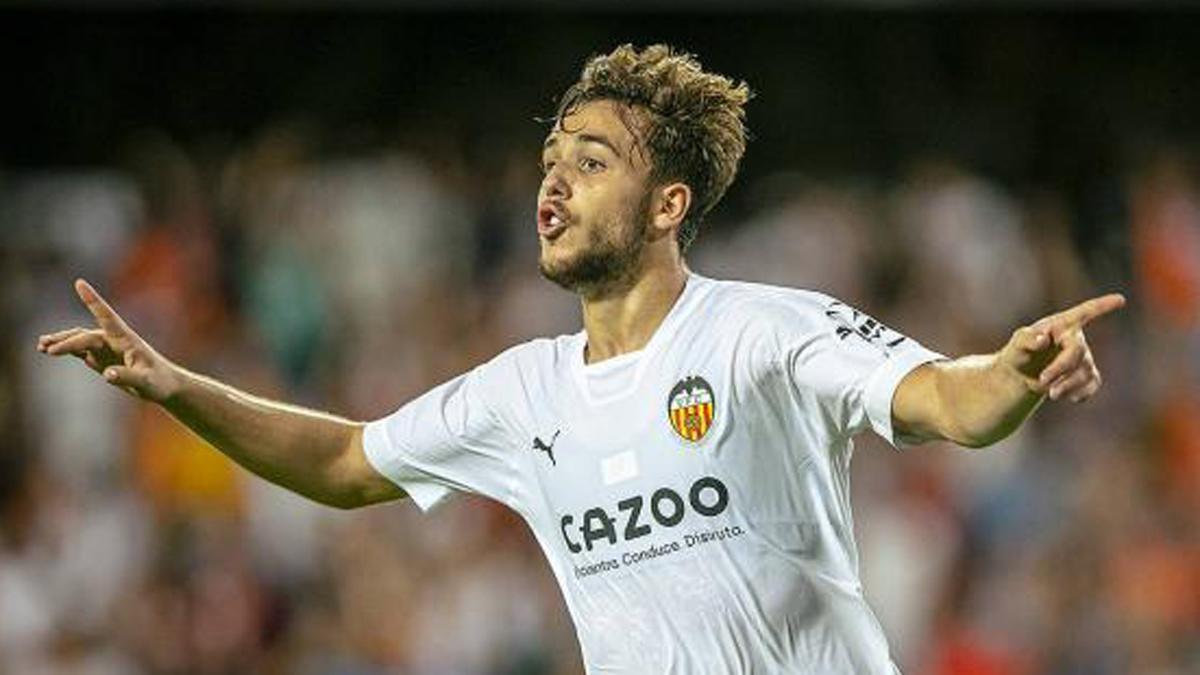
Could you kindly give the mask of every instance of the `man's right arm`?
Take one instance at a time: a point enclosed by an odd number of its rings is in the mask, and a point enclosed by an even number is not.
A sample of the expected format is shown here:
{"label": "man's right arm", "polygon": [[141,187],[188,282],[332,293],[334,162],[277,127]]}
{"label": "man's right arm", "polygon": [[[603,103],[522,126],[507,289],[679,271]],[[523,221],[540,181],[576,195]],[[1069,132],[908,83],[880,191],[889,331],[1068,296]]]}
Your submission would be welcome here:
{"label": "man's right arm", "polygon": [[171,415],[243,467],[268,480],[321,503],[345,509],[405,497],[405,492],[370,466],[363,449],[363,425],[336,416],[264,399],[190,372],[163,357],[129,327],[89,284],[79,279],[74,287],[96,321],[97,329],[74,328],[38,338],[38,350],[52,356],[74,355],[111,383],[136,396],[161,405]]}

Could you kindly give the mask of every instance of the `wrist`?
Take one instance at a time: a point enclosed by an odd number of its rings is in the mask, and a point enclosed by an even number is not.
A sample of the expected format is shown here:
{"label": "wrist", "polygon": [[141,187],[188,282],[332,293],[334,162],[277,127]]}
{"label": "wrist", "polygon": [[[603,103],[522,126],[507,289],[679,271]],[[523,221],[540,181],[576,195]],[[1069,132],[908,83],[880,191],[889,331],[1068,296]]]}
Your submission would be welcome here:
{"label": "wrist", "polygon": [[160,386],[156,388],[155,402],[168,409],[179,405],[183,400],[189,387],[193,384],[194,374],[169,360],[164,358],[163,362],[162,375]]}

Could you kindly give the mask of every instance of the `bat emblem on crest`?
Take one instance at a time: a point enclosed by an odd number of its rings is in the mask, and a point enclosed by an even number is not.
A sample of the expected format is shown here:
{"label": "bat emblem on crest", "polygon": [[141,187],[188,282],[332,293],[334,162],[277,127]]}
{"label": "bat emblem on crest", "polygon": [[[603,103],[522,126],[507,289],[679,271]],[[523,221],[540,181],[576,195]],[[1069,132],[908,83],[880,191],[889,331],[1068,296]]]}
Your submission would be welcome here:
{"label": "bat emblem on crest", "polygon": [[713,425],[715,410],[715,400],[712,388],[706,380],[698,376],[690,376],[678,382],[672,389],[668,397],[668,419],[675,432],[683,439],[692,442],[699,442]]}

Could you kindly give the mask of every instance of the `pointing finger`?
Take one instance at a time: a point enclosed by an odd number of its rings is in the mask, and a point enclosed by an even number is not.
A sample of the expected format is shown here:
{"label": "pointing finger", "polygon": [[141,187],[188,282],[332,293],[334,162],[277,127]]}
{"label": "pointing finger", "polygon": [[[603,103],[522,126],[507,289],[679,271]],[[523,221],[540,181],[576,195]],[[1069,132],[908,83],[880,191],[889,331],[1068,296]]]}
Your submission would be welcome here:
{"label": "pointing finger", "polygon": [[1119,309],[1124,306],[1126,301],[1124,296],[1118,293],[1114,293],[1090,299],[1064,311],[1058,314],[1056,318],[1063,323],[1073,325],[1082,326],[1099,317]]}
{"label": "pointing finger", "polygon": [[122,319],[88,282],[78,278],[75,282],[75,289],[79,297],[100,326],[107,332],[121,334],[129,332],[129,328]]}

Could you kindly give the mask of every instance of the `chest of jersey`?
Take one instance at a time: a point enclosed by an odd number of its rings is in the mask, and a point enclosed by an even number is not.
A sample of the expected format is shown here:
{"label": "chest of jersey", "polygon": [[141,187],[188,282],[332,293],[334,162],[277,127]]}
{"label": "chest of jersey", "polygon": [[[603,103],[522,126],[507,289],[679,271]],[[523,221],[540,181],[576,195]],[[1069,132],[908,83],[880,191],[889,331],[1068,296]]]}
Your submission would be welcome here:
{"label": "chest of jersey", "polygon": [[739,482],[734,467],[743,462],[751,448],[739,441],[743,431],[736,422],[736,390],[728,368],[713,367],[718,355],[698,353],[661,356],[652,363],[631,363],[623,370],[602,374],[609,379],[592,390],[587,371],[563,372],[545,406],[529,414],[536,425],[524,463],[531,516],[579,574],[608,572],[672,558],[686,558],[705,544],[744,534],[732,483]]}

